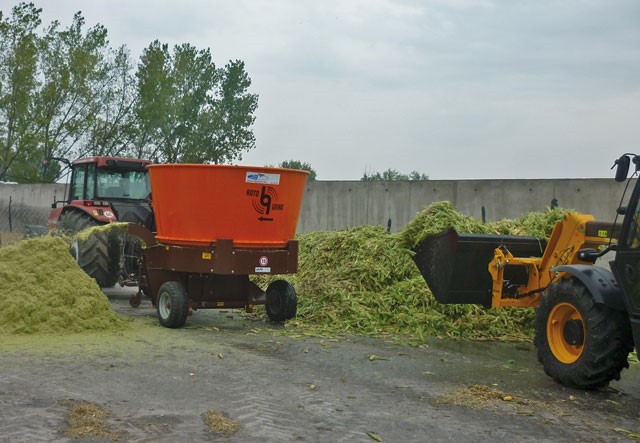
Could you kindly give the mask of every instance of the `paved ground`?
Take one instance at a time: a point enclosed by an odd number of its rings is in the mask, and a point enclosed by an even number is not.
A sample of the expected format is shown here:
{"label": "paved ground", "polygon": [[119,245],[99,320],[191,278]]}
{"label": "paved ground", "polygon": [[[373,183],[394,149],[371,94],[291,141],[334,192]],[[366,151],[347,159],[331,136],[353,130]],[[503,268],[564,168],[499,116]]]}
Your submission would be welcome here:
{"label": "paved ground", "polygon": [[[129,289],[107,291],[116,311],[135,318],[131,331],[117,334],[92,334],[51,337],[3,337],[0,347],[0,439],[2,443],[56,441],[105,442],[113,441],[142,442],[298,442],[482,442],[634,441],[634,433],[640,433],[640,365],[636,364],[608,389],[593,393],[566,389],[546,377],[535,359],[535,350],[523,345],[429,340],[424,347],[405,347],[384,340],[356,337],[337,339],[280,335],[280,325],[249,321],[232,312],[200,311],[188,319],[187,327],[176,331],[159,327],[148,299],[137,310],[128,306]],[[101,420],[107,431],[104,437],[67,438],[71,406],[85,401],[110,414]],[[210,410],[222,411],[241,428],[231,436],[209,431],[201,415]]]}

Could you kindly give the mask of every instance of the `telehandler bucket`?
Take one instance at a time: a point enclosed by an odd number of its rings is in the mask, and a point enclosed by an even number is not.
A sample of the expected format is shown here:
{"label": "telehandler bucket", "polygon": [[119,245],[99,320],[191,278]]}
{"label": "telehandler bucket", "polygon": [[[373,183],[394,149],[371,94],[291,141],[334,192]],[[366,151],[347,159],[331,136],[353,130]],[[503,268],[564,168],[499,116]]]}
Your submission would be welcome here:
{"label": "telehandler bucket", "polygon": [[[547,242],[534,237],[479,234],[458,234],[454,228],[450,228],[438,234],[426,238],[414,248],[415,255],[413,259],[437,301],[443,304],[477,304],[489,308],[492,304],[492,278],[487,267],[494,257],[495,248],[506,247],[515,257],[542,257]],[[505,268],[511,274],[504,276],[517,284],[527,284],[527,268],[517,266]]]}

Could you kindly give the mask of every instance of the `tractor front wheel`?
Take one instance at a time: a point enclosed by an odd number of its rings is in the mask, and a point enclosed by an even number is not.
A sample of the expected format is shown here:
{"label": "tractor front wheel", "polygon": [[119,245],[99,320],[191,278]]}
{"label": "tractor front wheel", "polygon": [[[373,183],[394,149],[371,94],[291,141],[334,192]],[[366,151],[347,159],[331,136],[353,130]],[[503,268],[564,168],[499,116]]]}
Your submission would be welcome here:
{"label": "tractor front wheel", "polygon": [[[80,267],[90,276],[95,279],[100,287],[113,287],[118,280],[119,244],[117,237],[104,232],[94,232],[85,238],[76,237],[71,246],[70,252]],[[101,225],[101,224],[83,212],[75,211],[66,211],[61,217],[59,224],[60,229],[75,234],[85,229]]]}
{"label": "tractor front wheel", "polygon": [[168,328],[180,328],[185,324],[188,313],[188,297],[183,285],[175,281],[170,281],[162,284],[158,292],[157,305],[157,311],[159,322],[164,326]]}
{"label": "tractor front wheel", "polygon": [[629,366],[627,358],[633,347],[631,331],[628,319],[621,312],[595,302],[587,288],[575,279],[570,278],[561,280],[550,285],[545,292],[536,313],[535,330],[535,341],[538,359],[543,365],[545,372],[555,380],[565,385],[585,389],[597,389],[608,385],[611,380],[619,380],[621,371]]}
{"label": "tractor front wheel", "polygon": [[266,292],[266,306],[265,306],[268,317],[273,321],[285,321],[295,317],[297,310],[297,296],[293,286],[284,280],[276,280],[269,285]]}

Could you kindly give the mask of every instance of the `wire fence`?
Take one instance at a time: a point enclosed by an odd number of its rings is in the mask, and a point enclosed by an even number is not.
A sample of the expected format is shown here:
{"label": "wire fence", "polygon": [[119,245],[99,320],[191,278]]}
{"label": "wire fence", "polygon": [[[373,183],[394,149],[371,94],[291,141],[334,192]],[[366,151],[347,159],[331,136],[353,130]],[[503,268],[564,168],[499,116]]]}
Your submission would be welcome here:
{"label": "wire fence", "polygon": [[47,221],[51,208],[35,207],[22,204],[16,204],[10,195],[8,203],[0,202],[0,232],[26,234],[36,234],[41,233],[46,230]]}
{"label": "wire fence", "polygon": [[64,185],[52,184],[16,185],[0,184],[0,233],[22,234],[31,235],[41,234],[45,231],[52,204],[57,199],[64,198]]}

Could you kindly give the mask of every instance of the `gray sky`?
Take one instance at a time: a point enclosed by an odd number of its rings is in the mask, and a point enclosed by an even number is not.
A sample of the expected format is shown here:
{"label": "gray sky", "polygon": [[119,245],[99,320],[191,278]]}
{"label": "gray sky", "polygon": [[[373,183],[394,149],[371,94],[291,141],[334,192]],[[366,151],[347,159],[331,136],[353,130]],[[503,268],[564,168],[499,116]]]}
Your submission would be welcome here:
{"label": "gray sky", "polygon": [[[137,61],[143,49],[154,39],[170,44],[191,43],[199,49],[210,47],[216,64],[223,65],[230,59],[242,59],[253,82],[252,90],[260,95],[254,130],[258,147],[243,156],[242,164],[265,165],[291,159],[309,162],[322,180],[358,179],[366,172],[383,171],[390,168],[406,173],[416,169],[433,179],[610,177],[612,160],[623,152],[640,151],[640,1],[632,0],[420,0],[227,0],[139,0],[33,0],[42,9],[45,24],[55,19],[68,26],[75,11],[82,11],[88,27],[100,23],[107,28],[113,48],[125,44]],[[17,2],[0,1],[4,12]]]}

